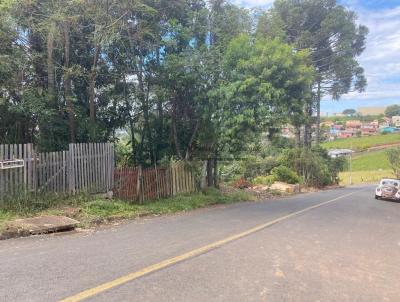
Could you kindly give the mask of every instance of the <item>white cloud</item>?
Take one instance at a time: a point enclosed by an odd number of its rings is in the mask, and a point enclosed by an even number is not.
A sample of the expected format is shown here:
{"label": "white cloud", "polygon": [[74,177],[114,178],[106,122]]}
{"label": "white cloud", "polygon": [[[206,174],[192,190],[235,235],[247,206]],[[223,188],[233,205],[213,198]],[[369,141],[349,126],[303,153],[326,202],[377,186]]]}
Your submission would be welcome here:
{"label": "white cloud", "polygon": [[[367,38],[366,50],[359,58],[359,62],[364,69],[368,82],[368,86],[363,93],[352,92],[346,95],[342,96],[341,100],[354,101],[359,101],[360,106],[367,106],[371,104],[377,104],[380,100],[386,104],[390,99],[394,102],[400,103],[400,6],[389,9],[364,9],[362,3],[363,0],[341,0],[348,8],[357,12],[358,17],[358,22],[367,26],[370,32]],[[267,8],[273,5],[274,0],[231,0],[232,3],[245,7],[260,7]],[[327,96],[325,100],[331,99]]]}
{"label": "white cloud", "polygon": [[368,82],[368,86],[365,93],[359,94],[351,93],[343,97],[346,99],[360,100],[393,98],[393,101],[397,100],[400,101],[400,6],[397,8],[373,11],[369,10],[364,10],[355,8],[359,15],[359,22],[366,25],[370,31],[368,36],[366,49],[360,57],[360,64],[364,67]]}

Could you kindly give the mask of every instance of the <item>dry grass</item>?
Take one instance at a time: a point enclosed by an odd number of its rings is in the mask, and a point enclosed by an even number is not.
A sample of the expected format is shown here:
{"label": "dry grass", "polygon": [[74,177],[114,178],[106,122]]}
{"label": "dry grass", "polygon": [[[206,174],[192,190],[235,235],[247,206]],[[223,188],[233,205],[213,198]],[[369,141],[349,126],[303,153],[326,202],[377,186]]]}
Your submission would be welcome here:
{"label": "dry grass", "polygon": [[[352,180],[352,184],[361,184],[378,183],[382,178],[389,177],[394,177],[393,171],[391,170],[376,170],[372,171],[353,171],[351,174]],[[340,185],[350,185],[350,172],[340,172],[339,175],[340,181]]]}

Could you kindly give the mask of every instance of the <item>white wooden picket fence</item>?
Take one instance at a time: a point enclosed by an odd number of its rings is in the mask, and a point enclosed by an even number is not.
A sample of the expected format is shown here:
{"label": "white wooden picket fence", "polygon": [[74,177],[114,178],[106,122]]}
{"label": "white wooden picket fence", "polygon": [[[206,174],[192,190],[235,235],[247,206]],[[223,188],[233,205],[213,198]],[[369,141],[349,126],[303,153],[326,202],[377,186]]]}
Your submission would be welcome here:
{"label": "white wooden picket fence", "polygon": [[87,143],[83,144],[70,144],[68,150],[56,152],[48,152],[44,153],[36,152],[34,146],[31,144],[0,145],[0,199],[22,194],[29,194],[52,193],[63,194],[92,193],[101,193],[110,191],[113,187],[114,171],[114,149],[112,143]]}

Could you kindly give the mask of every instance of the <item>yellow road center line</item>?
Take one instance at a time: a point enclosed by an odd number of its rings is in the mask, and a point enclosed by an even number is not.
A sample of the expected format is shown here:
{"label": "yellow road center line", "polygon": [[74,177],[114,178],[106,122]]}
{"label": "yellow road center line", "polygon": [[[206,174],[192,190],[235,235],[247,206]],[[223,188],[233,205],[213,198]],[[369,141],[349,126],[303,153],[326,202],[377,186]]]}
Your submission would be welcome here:
{"label": "yellow road center line", "polygon": [[253,228],[207,245],[172,258],[160,262],[149,266],[138,271],[126,275],[92,288],[88,289],[77,294],[66,298],[59,302],[78,302],[106,291],[156,271],[160,270],[196,256],[203,254],[221,246],[244,237],[259,231],[275,224],[306,212],[333,202],[351,195],[358,193],[355,191],[321,203],[317,204],[281,217],[266,223],[257,226]]}

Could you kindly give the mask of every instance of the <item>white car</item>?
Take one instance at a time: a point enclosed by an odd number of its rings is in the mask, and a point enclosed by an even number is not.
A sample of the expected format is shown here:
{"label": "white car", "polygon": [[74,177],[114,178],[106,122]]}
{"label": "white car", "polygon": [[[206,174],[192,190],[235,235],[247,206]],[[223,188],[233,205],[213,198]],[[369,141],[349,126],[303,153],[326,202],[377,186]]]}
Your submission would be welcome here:
{"label": "white car", "polygon": [[375,198],[378,199],[387,199],[400,200],[400,189],[399,191],[400,185],[400,180],[396,179],[394,179],[386,178],[381,180],[379,185],[375,190]]}

